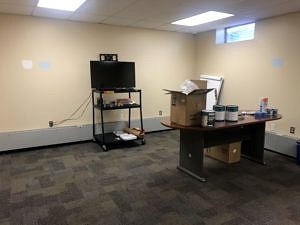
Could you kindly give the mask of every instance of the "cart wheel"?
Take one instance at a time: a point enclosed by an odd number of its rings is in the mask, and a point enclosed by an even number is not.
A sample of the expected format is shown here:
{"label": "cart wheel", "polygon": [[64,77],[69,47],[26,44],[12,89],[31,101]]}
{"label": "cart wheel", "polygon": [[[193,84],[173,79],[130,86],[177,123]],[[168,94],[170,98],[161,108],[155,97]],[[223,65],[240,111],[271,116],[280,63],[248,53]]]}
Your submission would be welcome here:
{"label": "cart wheel", "polygon": [[143,138],[141,142],[143,146],[145,144],[146,144],[145,138],[144,140]]}

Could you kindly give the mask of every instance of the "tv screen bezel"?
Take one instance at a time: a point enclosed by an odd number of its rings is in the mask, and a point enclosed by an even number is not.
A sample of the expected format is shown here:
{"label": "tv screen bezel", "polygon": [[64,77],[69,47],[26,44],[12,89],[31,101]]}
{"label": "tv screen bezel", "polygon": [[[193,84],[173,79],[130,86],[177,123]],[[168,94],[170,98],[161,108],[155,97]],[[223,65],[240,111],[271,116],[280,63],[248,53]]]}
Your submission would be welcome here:
{"label": "tv screen bezel", "polygon": [[[105,89],[122,89],[135,88],[135,62],[115,61],[97,61],[91,60],[90,63],[91,86],[92,89],[102,90]],[[122,70],[121,72],[120,68],[123,66],[126,66],[127,71]],[[122,81],[118,80],[116,80],[113,78],[125,79],[124,82],[120,83]],[[113,65],[115,64],[117,66],[114,68],[108,68]],[[104,74],[106,70],[110,70],[108,74]],[[110,73],[117,71],[118,71],[117,74],[112,74]],[[106,69],[105,67],[100,68],[101,65],[106,65]]]}

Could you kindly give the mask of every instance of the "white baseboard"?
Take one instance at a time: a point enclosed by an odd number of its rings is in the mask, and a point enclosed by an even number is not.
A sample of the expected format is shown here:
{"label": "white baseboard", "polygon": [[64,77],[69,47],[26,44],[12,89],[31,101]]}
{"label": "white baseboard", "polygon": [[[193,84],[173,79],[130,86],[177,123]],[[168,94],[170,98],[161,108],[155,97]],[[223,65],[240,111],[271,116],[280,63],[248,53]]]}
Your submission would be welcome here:
{"label": "white baseboard", "polygon": [[[92,124],[88,124],[84,125],[76,126],[56,127],[23,131],[5,132],[0,133],[0,152],[3,151],[22,149],[35,147],[52,145],[68,143],[91,140],[93,139],[92,128]],[[143,120],[145,132],[149,132],[169,129],[161,125],[160,121],[164,117],[156,117],[154,118],[148,118]],[[106,123],[105,127],[105,131],[110,132],[114,130],[119,130],[126,125],[126,122],[122,121],[120,122],[116,122]],[[140,127],[140,123],[139,120],[132,120],[131,127]],[[101,133],[100,124],[97,124],[96,131],[97,129],[97,133]]]}
{"label": "white baseboard", "polygon": [[[29,148],[35,147],[52,145],[68,143],[91,140],[93,139],[92,130],[92,124],[88,124],[84,125],[76,126],[56,127],[23,131],[5,132],[0,133],[0,152],[5,151]],[[285,135],[281,135],[276,133],[267,131],[265,135],[265,148],[279,153],[294,157],[296,157],[296,143],[297,139],[293,137]],[[148,118],[143,120],[146,132],[160,131],[170,129],[161,125],[160,122],[163,117],[156,117],[154,118]],[[108,133],[114,130],[121,130],[125,126],[127,122],[122,121],[120,122],[116,122],[106,123],[105,129]],[[133,120],[131,126],[137,127],[141,126],[139,120]],[[97,124],[97,133],[101,133],[100,124]]]}
{"label": "white baseboard", "polygon": [[266,131],[265,136],[265,149],[271,150],[282,154],[294,157],[296,157],[296,142],[298,140],[294,137],[286,135],[281,135],[277,133],[273,132]]}

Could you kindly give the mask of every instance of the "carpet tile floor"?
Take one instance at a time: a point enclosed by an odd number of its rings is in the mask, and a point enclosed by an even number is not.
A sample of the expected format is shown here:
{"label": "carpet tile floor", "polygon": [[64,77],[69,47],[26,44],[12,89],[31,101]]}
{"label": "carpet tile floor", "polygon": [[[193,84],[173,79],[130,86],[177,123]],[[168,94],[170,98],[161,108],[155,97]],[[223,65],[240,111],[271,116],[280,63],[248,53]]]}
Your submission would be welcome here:
{"label": "carpet tile floor", "polygon": [[116,149],[104,153],[96,143],[90,142],[40,148],[18,152],[9,152],[0,154],[0,225],[137,225],[300,225],[300,168],[294,160],[271,152],[265,151],[266,166],[260,165],[242,158],[240,162],[229,165],[210,158],[205,158],[205,172],[208,178],[208,182],[202,183],[176,169],[178,163],[179,143],[179,131],[166,131],[147,134],[146,139],[146,145],[128,148]]}

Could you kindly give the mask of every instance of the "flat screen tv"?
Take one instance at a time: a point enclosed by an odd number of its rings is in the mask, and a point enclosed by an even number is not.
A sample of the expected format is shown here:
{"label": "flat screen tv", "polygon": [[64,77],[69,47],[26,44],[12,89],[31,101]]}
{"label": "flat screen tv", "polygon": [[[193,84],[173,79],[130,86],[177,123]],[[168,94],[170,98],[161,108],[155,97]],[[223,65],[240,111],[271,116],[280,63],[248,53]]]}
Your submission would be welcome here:
{"label": "flat screen tv", "polygon": [[107,61],[90,61],[91,83],[91,87],[97,89],[104,89],[127,88],[135,88],[135,62],[129,62]]}

